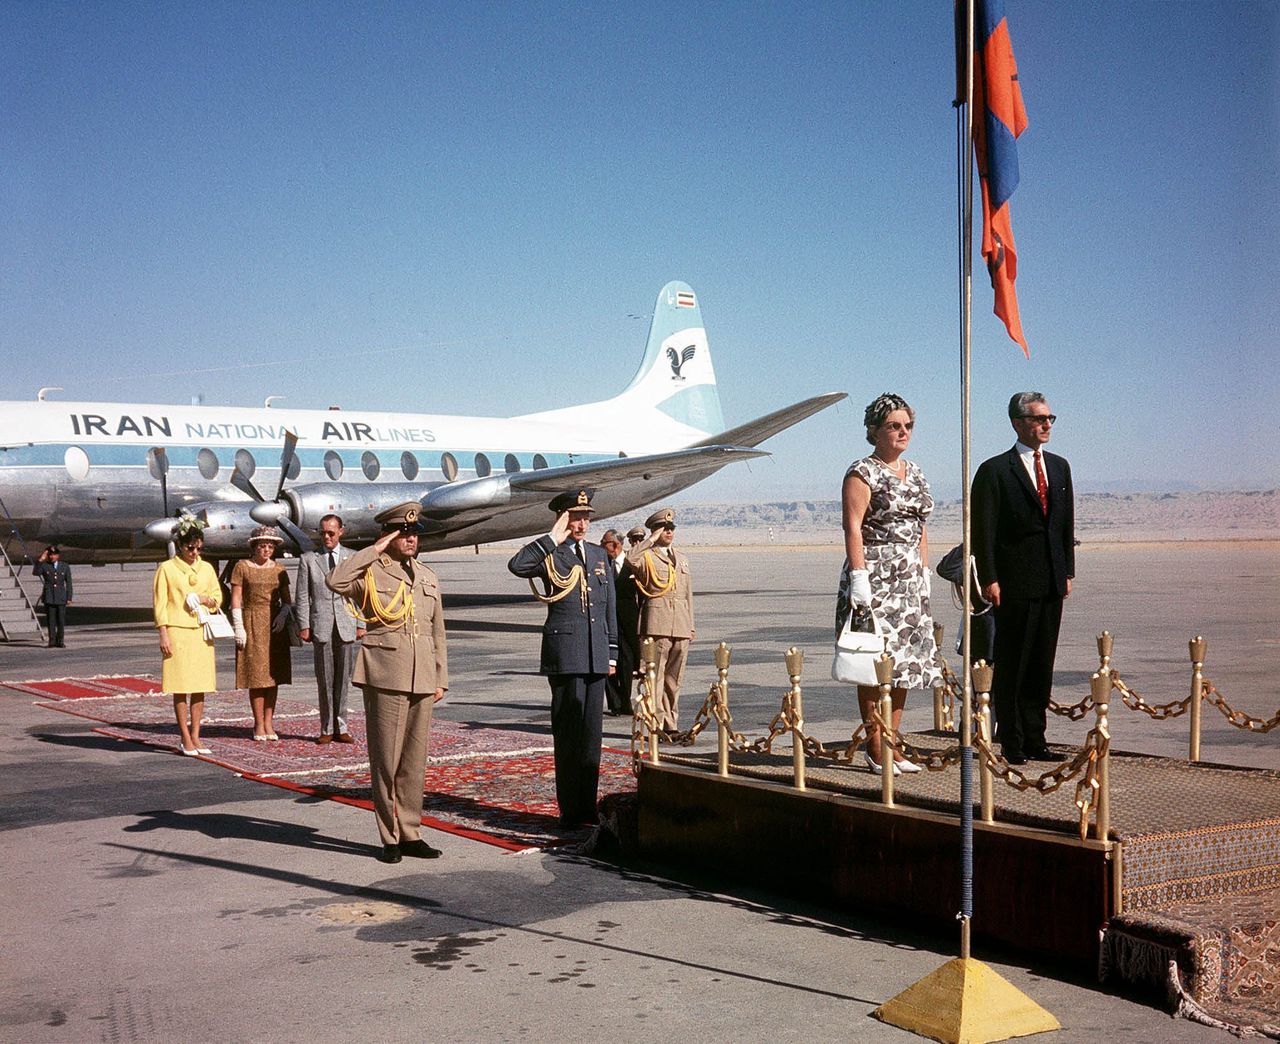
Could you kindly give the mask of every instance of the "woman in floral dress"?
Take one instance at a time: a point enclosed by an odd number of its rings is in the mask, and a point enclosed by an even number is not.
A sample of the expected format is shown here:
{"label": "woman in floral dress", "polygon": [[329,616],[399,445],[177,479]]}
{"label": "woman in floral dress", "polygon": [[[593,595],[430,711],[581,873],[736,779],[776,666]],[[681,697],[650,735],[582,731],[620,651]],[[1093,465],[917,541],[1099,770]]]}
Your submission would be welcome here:
{"label": "woman in floral dress", "polygon": [[[863,414],[867,440],[875,452],[851,465],[843,481],[842,514],[846,553],[837,602],[837,631],[845,624],[853,604],[870,605],[887,635],[887,650],[894,659],[892,727],[897,732],[908,689],[931,688],[939,676],[930,607],[926,523],[934,502],[920,467],[903,457],[910,441],[916,414],[903,398],[887,392],[873,401]],[[872,772],[881,772],[882,756],[880,730],[869,722],[880,691],[874,686],[858,686],[859,708],[869,736],[864,758]],[[921,770],[900,755],[894,759],[893,774]]]}

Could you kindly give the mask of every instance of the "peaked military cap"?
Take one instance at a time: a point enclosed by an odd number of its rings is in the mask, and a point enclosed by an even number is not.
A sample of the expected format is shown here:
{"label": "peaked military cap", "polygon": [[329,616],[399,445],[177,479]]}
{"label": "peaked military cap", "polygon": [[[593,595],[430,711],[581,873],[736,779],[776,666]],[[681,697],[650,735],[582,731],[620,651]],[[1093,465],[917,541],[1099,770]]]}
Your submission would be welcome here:
{"label": "peaked military cap", "polygon": [[591,507],[591,501],[595,493],[595,489],[578,489],[561,493],[551,500],[548,507],[557,514],[568,511],[586,512],[593,515],[595,510]]}
{"label": "peaked military cap", "polygon": [[382,527],[384,532],[388,530],[398,530],[410,533],[423,533],[423,527],[419,520],[421,509],[420,503],[416,501],[409,501],[384,510],[374,517],[374,521]]}
{"label": "peaked military cap", "polygon": [[646,521],[645,525],[648,529],[652,530],[669,525],[675,527],[674,510],[668,507],[660,509],[652,514]]}
{"label": "peaked military cap", "polygon": [[646,535],[645,529],[641,526],[636,526],[627,531],[626,535],[628,539],[635,540],[643,540]]}

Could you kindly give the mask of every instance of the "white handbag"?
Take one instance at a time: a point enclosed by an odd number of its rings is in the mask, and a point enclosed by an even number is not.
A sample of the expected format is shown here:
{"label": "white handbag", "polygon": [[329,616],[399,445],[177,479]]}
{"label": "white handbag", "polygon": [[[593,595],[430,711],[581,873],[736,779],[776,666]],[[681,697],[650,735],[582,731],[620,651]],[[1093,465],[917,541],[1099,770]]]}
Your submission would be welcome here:
{"label": "white handbag", "polygon": [[223,638],[234,638],[234,632],[230,620],[219,610],[205,613],[203,624],[205,639],[212,640]]}
{"label": "white handbag", "polygon": [[875,661],[885,652],[887,634],[879,617],[870,610],[875,632],[850,630],[853,615],[852,611],[842,627],[835,644],[835,653],[831,672],[833,680],[846,684],[873,686],[878,684],[875,669]]}

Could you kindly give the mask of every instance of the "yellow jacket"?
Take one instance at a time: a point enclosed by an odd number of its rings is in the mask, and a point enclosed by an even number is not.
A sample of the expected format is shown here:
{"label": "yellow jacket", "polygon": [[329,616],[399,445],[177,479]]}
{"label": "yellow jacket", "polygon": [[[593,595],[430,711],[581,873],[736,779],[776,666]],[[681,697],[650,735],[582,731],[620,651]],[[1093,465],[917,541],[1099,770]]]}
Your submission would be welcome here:
{"label": "yellow jacket", "polygon": [[196,628],[201,626],[199,619],[186,605],[187,596],[192,593],[213,598],[221,607],[222,593],[213,567],[201,558],[191,567],[176,556],[160,564],[156,571],[153,586],[153,608],[156,627]]}

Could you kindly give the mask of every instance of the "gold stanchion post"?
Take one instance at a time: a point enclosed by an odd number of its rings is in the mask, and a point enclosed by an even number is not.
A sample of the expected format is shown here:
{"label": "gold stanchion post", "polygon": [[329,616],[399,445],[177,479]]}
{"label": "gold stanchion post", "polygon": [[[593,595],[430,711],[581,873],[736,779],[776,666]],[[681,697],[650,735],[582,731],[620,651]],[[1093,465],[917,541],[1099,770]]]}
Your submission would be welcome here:
{"label": "gold stanchion post", "polygon": [[[991,749],[993,741],[992,718],[990,700],[990,694],[993,678],[993,666],[980,659],[972,668],[972,682],[974,690],[978,693],[979,709],[976,726],[987,749]],[[989,823],[994,822],[993,778],[990,764],[986,757],[979,753],[979,772],[981,815],[983,821]]]}
{"label": "gold stanchion post", "polygon": [[1203,697],[1203,668],[1207,647],[1206,639],[1202,636],[1197,636],[1188,642],[1192,669],[1190,716],[1190,744],[1189,757],[1192,762],[1200,760],[1201,732],[1201,716]]}
{"label": "gold stanchion post", "polygon": [[[1098,771],[1099,790],[1097,797],[1095,820],[1095,837],[1101,841],[1107,841],[1109,837],[1110,823],[1109,766],[1109,743],[1099,760]],[[1096,727],[1103,736],[1108,736],[1108,714],[1110,686],[1110,676],[1099,671],[1091,676],[1091,695],[1096,715]]]}
{"label": "gold stanchion post", "polygon": [[791,684],[790,694],[794,721],[792,729],[794,786],[801,790],[806,789],[805,772],[806,767],[803,737],[803,717],[802,694],[800,683],[804,659],[803,651],[795,647],[790,647],[784,657]]}
{"label": "gold stanchion post", "polygon": [[1109,631],[1105,630],[1096,638],[1100,664],[1098,673],[1107,677],[1110,673],[1110,665],[1113,648],[1113,637]]}
{"label": "gold stanchion post", "polygon": [[731,648],[722,641],[715,650],[715,659],[718,675],[718,692],[717,697],[722,713],[717,715],[718,731],[718,774],[723,777],[728,777],[729,728],[728,723],[728,671],[731,660]]}
{"label": "gold stanchion post", "polygon": [[893,772],[894,762],[893,752],[888,745],[888,734],[892,727],[892,703],[891,694],[894,666],[894,660],[887,651],[875,660],[875,669],[880,692],[879,707],[881,722],[881,749],[880,754],[882,797],[882,803],[887,806],[894,806]]}
{"label": "gold stanchion post", "polygon": [[645,704],[648,717],[649,762],[656,765],[659,761],[657,722],[656,675],[656,641],[652,638],[645,638],[641,645],[641,659],[645,676],[646,687]]}
{"label": "gold stanchion post", "polygon": [[[939,673],[939,681],[933,685],[934,730],[940,732],[944,730],[945,726],[944,697],[945,687]],[[935,648],[940,664],[942,660],[942,643],[944,632],[944,628],[942,624],[935,622],[934,626]]]}

